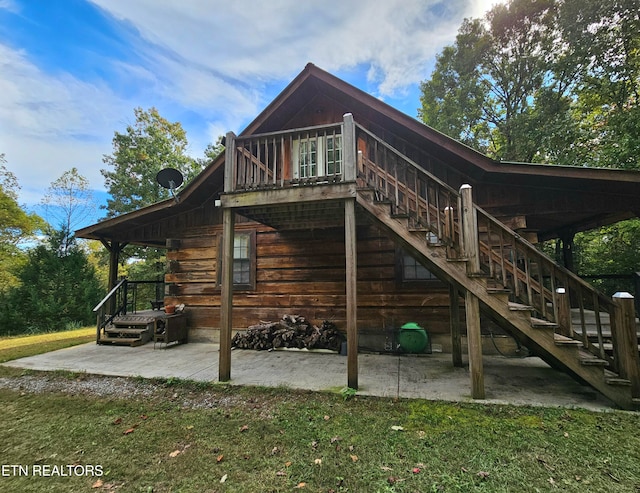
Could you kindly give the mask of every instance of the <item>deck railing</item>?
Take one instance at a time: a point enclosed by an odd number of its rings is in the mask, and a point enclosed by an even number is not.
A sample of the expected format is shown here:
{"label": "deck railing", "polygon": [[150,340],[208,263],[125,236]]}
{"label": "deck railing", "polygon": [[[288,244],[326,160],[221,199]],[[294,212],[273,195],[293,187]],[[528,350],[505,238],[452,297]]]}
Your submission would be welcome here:
{"label": "deck railing", "polygon": [[[358,160],[358,176],[364,185],[373,189],[379,198],[389,201],[394,213],[408,216],[410,228],[424,228],[428,233],[423,236],[426,243],[440,243],[448,246],[448,257],[464,259],[471,249],[464,245],[463,216],[477,220],[476,237],[465,241],[478,245],[473,275],[487,276],[498,287],[510,292],[511,301],[531,307],[534,318],[558,325],[557,334],[581,341],[584,349],[607,362],[611,371],[624,374],[626,370],[619,365],[622,336],[617,333],[621,324],[616,319],[617,304],[570,271],[557,264],[525,239],[473,203],[463,203],[463,195],[429,173],[416,163],[360,125],[356,125],[358,146],[361,150]],[[469,208],[470,215],[462,214],[463,208]]]}
{"label": "deck railing", "polygon": [[96,306],[93,310],[97,318],[97,340],[98,342],[105,328],[112,323],[117,316],[135,312],[147,306],[151,307],[150,301],[156,302],[162,299],[164,291],[164,281],[131,281],[123,278],[112,289]]}
{"label": "deck railing", "polygon": [[278,188],[298,184],[308,184],[329,183],[342,181],[344,175],[343,122],[333,124],[295,129],[282,132],[265,133],[246,136],[227,136],[227,143],[232,140],[233,172],[232,191]]}

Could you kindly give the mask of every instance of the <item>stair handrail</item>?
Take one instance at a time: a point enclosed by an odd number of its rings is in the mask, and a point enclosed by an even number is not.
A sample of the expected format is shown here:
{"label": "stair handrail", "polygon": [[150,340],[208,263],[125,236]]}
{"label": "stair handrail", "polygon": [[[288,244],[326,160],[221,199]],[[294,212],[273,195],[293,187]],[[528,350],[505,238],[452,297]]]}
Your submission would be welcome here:
{"label": "stair handrail", "polygon": [[127,278],[122,278],[93,309],[93,312],[97,312],[100,308],[102,308],[105,303],[119,290],[121,286],[127,282]]}
{"label": "stair handrail", "polygon": [[[618,372],[615,350],[614,304],[612,300],[574,273],[554,261],[519,234],[474,203],[480,227],[477,239],[480,249],[482,271],[512,290],[513,300],[531,306],[535,316],[552,323],[568,320],[568,327],[561,327],[559,334],[581,341],[584,349],[608,362],[610,371]],[[421,207],[426,207],[427,215],[432,205],[428,196],[421,197],[421,186],[429,196],[430,187],[435,187],[437,198],[441,193],[460,210],[460,193],[360,124],[356,124],[359,139],[364,142],[365,147],[370,145],[368,138],[377,146],[392,154],[393,158],[381,165],[372,160],[368,153],[359,157],[358,170],[358,179],[392,203],[397,213],[407,213],[413,221],[424,222],[425,218]],[[456,255],[461,255],[464,250],[462,246],[460,215],[453,214],[453,225],[449,228],[445,227],[445,214],[434,219],[426,218],[426,226],[445,243],[453,246]],[[571,322],[571,313],[559,318],[557,291],[560,287],[568,291],[569,310],[573,301],[579,320],[580,332],[576,331]],[[597,342],[591,342],[587,329],[586,316],[589,309],[594,312]],[[407,170],[398,170],[398,162],[415,174],[413,185],[401,182],[401,177],[407,175]],[[610,317],[611,333],[607,335],[603,330],[602,316],[606,313]],[[604,348],[610,338],[614,349],[613,357]],[[445,231],[451,231],[450,238],[444,237]]]}

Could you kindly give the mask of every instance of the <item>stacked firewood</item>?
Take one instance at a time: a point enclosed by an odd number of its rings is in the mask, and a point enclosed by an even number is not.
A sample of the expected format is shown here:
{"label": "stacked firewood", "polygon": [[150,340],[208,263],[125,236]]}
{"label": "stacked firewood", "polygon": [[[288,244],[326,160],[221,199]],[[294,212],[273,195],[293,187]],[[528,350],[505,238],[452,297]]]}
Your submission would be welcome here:
{"label": "stacked firewood", "polygon": [[341,344],[344,339],[334,323],[325,320],[319,328],[308,321],[303,316],[295,315],[284,315],[279,322],[261,322],[248,328],[246,332],[237,332],[232,341],[232,347],[243,349],[266,350],[278,348],[319,349],[327,349],[339,351]]}

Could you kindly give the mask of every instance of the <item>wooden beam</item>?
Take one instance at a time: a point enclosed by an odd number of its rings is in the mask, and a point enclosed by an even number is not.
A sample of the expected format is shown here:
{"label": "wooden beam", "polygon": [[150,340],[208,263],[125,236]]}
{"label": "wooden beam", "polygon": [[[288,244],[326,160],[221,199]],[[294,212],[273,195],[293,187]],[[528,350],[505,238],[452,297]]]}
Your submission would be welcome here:
{"label": "wooden beam", "polygon": [[309,186],[300,186],[281,189],[259,190],[225,194],[221,196],[221,206],[226,208],[231,207],[235,208],[240,207],[291,204],[296,204],[304,202],[311,202],[331,200],[342,200],[348,198],[355,198],[357,190],[355,183],[339,183],[337,184],[317,184]]}
{"label": "wooden beam", "polygon": [[348,388],[358,389],[358,340],[357,317],[357,249],[356,226],[355,200],[346,200],[344,205],[345,209],[345,246],[346,268],[346,300],[347,322],[347,358]]}
{"label": "wooden beam", "polygon": [[219,369],[219,381],[224,382],[229,381],[231,377],[231,345],[232,323],[233,295],[233,271],[234,237],[235,212],[231,209],[223,209],[223,216],[222,260],[221,285],[221,305],[220,328]]}
{"label": "wooden beam", "polygon": [[449,288],[450,308],[450,326],[452,346],[452,359],[454,367],[463,367],[462,356],[462,349],[460,325],[460,315],[458,291],[457,287],[454,284],[450,284]]}
{"label": "wooden beam", "polygon": [[482,353],[482,345],[480,321],[479,299],[474,294],[467,290],[465,296],[465,302],[468,350],[469,362],[469,368],[471,379],[472,399],[485,399]]}

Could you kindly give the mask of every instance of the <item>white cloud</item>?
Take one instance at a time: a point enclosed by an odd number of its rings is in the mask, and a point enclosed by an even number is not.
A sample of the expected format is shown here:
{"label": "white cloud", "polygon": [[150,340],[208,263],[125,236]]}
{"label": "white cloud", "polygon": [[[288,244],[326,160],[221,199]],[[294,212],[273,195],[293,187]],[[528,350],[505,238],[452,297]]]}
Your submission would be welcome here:
{"label": "white cloud", "polygon": [[164,56],[189,67],[197,67],[211,77],[254,87],[265,81],[289,79],[310,61],[327,70],[334,71],[369,64],[380,94],[387,95],[425,78],[427,66],[444,44],[452,42],[463,17],[479,15],[496,0],[390,0],[372,3],[368,0],[332,0],[300,2],[296,0],[252,1],[231,2],[194,0],[177,3],[169,0],[92,0],[115,17],[129,23],[151,44],[164,48]]}

